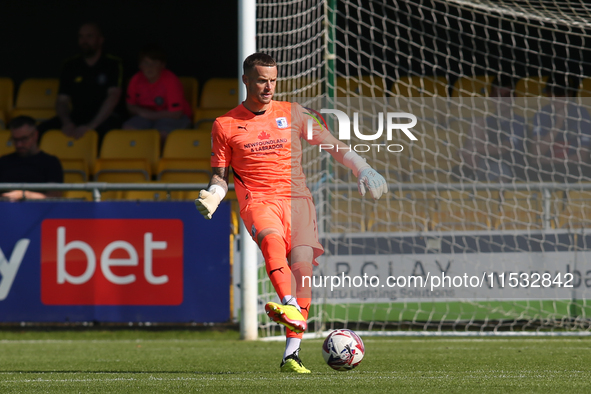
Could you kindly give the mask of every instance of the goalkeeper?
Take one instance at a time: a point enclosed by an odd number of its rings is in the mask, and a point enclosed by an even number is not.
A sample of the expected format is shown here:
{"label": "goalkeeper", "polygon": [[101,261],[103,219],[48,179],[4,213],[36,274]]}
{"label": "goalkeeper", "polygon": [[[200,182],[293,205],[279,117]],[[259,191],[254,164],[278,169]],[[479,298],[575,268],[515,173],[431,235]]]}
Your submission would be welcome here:
{"label": "goalkeeper", "polygon": [[[265,308],[269,318],[287,327],[286,348],[279,370],[286,372],[309,373],[298,356],[302,335],[307,328],[306,322],[311,301],[311,288],[303,284],[302,277],[311,276],[315,259],[324,252],[318,240],[315,208],[301,167],[302,151],[301,140],[306,138],[309,117],[300,105],[273,100],[277,77],[277,66],[273,58],[263,53],[255,53],[244,60],[242,82],[246,85],[247,95],[245,102],[214,121],[212,132],[212,176],[208,190],[202,190],[195,204],[201,214],[209,220],[227,192],[229,166],[233,167],[235,189],[240,208],[241,218],[262,251],[268,275],[282,303],[269,302]],[[336,139],[323,127],[316,124],[309,143],[335,147],[328,152],[339,162],[350,168],[358,178],[359,191],[363,196],[368,190],[375,200],[388,191],[385,179],[345,144]]]}

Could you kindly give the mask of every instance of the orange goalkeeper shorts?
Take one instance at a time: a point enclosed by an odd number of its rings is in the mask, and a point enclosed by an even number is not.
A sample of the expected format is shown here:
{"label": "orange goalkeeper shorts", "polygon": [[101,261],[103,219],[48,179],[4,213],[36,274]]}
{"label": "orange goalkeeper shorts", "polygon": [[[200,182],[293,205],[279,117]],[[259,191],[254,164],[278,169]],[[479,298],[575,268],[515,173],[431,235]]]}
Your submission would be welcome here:
{"label": "orange goalkeeper shorts", "polygon": [[301,246],[309,246],[313,248],[314,254],[314,264],[318,265],[315,260],[319,256],[323,254],[324,250],[318,239],[318,234],[316,212],[312,199],[302,198],[290,199],[269,200],[262,202],[252,202],[243,208],[240,213],[246,227],[249,231],[253,239],[258,243],[257,237],[260,231],[269,228],[273,228],[279,231],[282,236],[287,247],[287,255],[294,247]]}

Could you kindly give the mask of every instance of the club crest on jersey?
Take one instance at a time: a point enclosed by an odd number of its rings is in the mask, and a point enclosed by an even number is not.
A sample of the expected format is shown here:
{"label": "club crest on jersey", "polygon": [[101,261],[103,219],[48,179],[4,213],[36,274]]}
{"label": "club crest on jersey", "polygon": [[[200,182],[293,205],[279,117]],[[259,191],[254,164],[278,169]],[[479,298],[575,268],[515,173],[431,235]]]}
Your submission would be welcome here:
{"label": "club crest on jersey", "polygon": [[276,118],[276,121],[278,128],[282,129],[288,127],[288,123],[286,117],[278,117],[280,118]]}

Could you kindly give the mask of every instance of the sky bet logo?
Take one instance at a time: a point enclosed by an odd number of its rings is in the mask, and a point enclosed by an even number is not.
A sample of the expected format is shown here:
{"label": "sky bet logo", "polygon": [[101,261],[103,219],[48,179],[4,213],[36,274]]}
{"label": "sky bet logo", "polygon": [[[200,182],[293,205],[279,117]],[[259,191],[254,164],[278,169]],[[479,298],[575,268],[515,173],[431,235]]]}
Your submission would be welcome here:
{"label": "sky bet logo", "polygon": [[171,219],[48,219],[43,221],[41,228],[41,301],[47,305],[180,305],[183,299],[183,221]]}
{"label": "sky bet logo", "polygon": [[0,302],[7,298],[17,273],[25,255],[30,242],[30,239],[20,239],[16,244],[11,254],[7,260],[2,250],[0,248]]}
{"label": "sky bet logo", "polygon": [[[338,121],[338,140],[345,141],[351,140],[351,124],[353,124],[353,132],[358,139],[365,141],[377,141],[381,138],[384,131],[384,117],[386,124],[386,135],[387,141],[391,141],[393,137],[393,130],[400,130],[412,141],[418,140],[409,129],[413,128],[417,124],[417,120],[416,116],[409,113],[393,112],[387,112],[385,116],[382,112],[378,113],[378,130],[373,134],[362,134],[359,125],[359,113],[354,111],[353,118],[353,122],[351,122],[347,114],[342,111],[334,109],[322,109],[318,112],[307,108],[309,112],[306,114],[310,116],[307,123],[307,139],[312,140],[314,123],[318,123],[321,126],[328,128],[321,114],[331,114],[335,115]],[[349,145],[348,150],[353,150],[356,152],[367,152],[374,148],[378,151],[386,149],[389,152],[395,153],[403,151],[403,146],[399,144],[363,144]],[[329,150],[335,148],[332,144],[319,144],[319,150]],[[397,123],[402,119],[410,119],[409,123]]]}

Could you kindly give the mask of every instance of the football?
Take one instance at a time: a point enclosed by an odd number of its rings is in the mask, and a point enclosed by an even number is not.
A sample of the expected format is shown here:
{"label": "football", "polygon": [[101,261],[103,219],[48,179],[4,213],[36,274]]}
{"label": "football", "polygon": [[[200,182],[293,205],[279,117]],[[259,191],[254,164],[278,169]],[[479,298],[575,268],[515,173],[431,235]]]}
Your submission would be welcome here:
{"label": "football", "polygon": [[359,365],[363,358],[365,353],[363,341],[354,331],[346,329],[339,329],[330,333],[323,343],[322,350],[323,357],[326,363],[332,368],[338,371],[345,371],[350,370]]}

